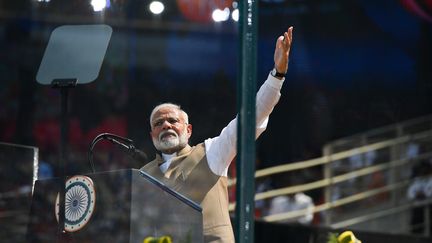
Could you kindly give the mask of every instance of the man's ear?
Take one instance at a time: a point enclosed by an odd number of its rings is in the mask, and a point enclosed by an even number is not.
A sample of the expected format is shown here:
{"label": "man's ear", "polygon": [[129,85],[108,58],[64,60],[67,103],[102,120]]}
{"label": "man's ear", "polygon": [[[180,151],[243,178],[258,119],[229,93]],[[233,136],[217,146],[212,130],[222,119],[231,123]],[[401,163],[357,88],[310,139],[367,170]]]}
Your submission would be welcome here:
{"label": "man's ear", "polygon": [[187,131],[189,138],[192,134],[192,124],[188,124],[187,127]]}

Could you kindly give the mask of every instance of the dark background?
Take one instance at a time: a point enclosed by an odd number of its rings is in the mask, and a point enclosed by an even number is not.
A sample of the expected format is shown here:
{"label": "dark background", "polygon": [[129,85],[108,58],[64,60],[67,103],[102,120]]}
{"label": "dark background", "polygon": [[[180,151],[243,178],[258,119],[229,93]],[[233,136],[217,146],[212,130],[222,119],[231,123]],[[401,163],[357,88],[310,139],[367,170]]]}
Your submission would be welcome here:
{"label": "dark background", "polygon": [[[236,22],[230,20],[219,23],[212,22],[201,4],[228,4],[232,10],[230,1],[165,1],[165,12],[156,18],[146,8],[150,1],[134,0],[113,0],[104,12],[94,13],[88,1],[70,1],[52,0],[46,3],[33,0],[0,1],[0,141],[40,147],[40,159],[56,167],[59,147],[59,133],[60,98],[58,90],[37,83],[35,77],[52,29],[65,24],[85,24],[104,23],[113,27],[113,35],[99,77],[95,82],[71,89],[69,104],[70,116],[70,134],[68,144],[69,163],[68,168],[70,174],[88,170],[86,154],[91,140],[100,133],[108,132],[130,138],[152,158],[154,151],[149,134],[148,118],[153,106],[166,101],[178,103],[188,112],[194,129],[191,144],[195,144],[215,135],[236,115],[236,86],[238,74],[239,39]],[[258,86],[264,81],[273,66],[273,51],[276,39],[289,25],[294,25],[294,40],[288,73],[280,101],[272,114],[268,128],[258,141],[257,154],[262,162],[258,167],[266,167],[320,156],[323,145],[329,141],[431,113],[432,77],[432,29],[430,1],[299,0],[295,1],[263,0],[259,4],[258,69]],[[123,159],[126,155],[110,144],[102,143],[95,148],[96,170],[103,170],[127,167],[140,167],[140,163]],[[413,3],[418,3],[425,16],[408,6]],[[181,10],[186,5],[190,11]]]}

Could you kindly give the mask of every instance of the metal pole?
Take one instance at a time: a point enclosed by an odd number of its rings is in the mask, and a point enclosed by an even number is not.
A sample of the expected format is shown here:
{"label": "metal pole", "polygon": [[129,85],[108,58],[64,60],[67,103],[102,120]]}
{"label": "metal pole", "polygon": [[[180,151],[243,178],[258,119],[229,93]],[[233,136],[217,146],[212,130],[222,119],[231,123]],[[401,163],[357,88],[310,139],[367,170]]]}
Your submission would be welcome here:
{"label": "metal pole", "polygon": [[431,228],[430,223],[431,225],[431,221],[430,214],[431,216],[430,207],[428,204],[424,204],[423,208],[424,216],[424,225],[423,223],[424,232],[423,232],[425,237],[430,237],[431,235]]}
{"label": "metal pole", "polygon": [[[334,184],[333,183],[332,161],[333,145],[326,145],[324,148],[324,155],[327,161],[326,162],[324,166],[324,179],[328,180],[330,182],[324,189],[325,203],[329,203],[331,206],[333,201],[332,198]],[[332,217],[333,207],[330,207],[325,214],[325,216],[324,221],[326,226],[330,226],[332,222]]]}
{"label": "metal pole", "polygon": [[236,197],[236,243],[254,242],[254,206],[255,184],[254,176],[255,168],[255,137],[256,117],[255,113],[256,95],[256,79],[257,31],[258,27],[257,22],[257,14],[258,2],[254,0],[239,1],[239,10],[240,16],[239,20],[240,36],[240,78],[238,84],[237,98],[238,100],[238,128],[237,135],[238,139],[237,150],[237,174]]}
{"label": "metal pole", "polygon": [[65,193],[66,191],[65,186],[66,182],[67,154],[67,150],[68,130],[69,126],[68,113],[68,96],[69,88],[76,87],[78,80],[76,79],[54,79],[52,82],[52,88],[56,88],[60,89],[61,101],[61,112],[60,121],[61,125],[60,130],[61,128],[60,146],[59,171],[59,212],[57,234],[57,242],[64,242],[65,236],[66,231],[64,230],[65,220]]}
{"label": "metal pole", "polygon": [[60,161],[59,166],[60,176],[59,180],[60,184],[59,189],[59,222],[57,232],[57,242],[63,242],[64,238],[65,212],[65,186],[66,178],[67,154],[66,145],[68,137],[68,92],[69,87],[65,86],[60,87],[61,97],[61,130],[60,153]]}

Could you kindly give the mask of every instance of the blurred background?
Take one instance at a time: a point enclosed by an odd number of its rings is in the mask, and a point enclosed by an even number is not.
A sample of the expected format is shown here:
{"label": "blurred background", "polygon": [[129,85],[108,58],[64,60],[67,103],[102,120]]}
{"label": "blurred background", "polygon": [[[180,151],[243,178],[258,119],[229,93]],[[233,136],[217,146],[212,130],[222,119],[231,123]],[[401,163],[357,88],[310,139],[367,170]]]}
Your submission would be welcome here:
{"label": "blurred background", "polygon": [[[360,230],[410,234],[426,237],[431,235],[430,201],[432,197],[431,161],[432,99],[432,0],[381,0],[373,1],[351,0],[259,0],[257,87],[263,83],[273,66],[273,52],[276,38],[290,26],[294,26],[294,39],[288,72],[280,101],[272,113],[267,131],[257,141],[257,169],[263,169],[262,176],[257,178],[257,192],[275,192],[257,199],[257,219],[262,220],[339,228],[356,227]],[[238,3],[233,0],[73,0],[1,0],[0,5],[0,140],[6,148],[24,146],[33,155],[24,160],[30,165],[37,164],[36,171],[26,171],[42,179],[57,176],[60,139],[60,94],[58,90],[37,83],[35,78],[51,33],[57,26],[102,23],[112,27],[113,32],[99,76],[94,82],[71,88],[69,100],[70,120],[66,171],[68,175],[91,173],[87,158],[88,146],[97,135],[106,132],[129,138],[152,159],[155,152],[149,134],[150,128],[148,120],[152,108],[162,102],[179,103],[188,113],[194,130],[191,145],[217,135],[228,122],[235,117],[239,60]],[[0,222],[12,215],[7,213],[12,195],[28,195],[29,176],[20,176],[15,162],[7,152],[3,152],[0,173],[23,180],[7,184],[3,175],[0,202]],[[94,148],[95,170],[102,171],[140,167],[146,162],[129,159],[116,145],[102,142]],[[361,210],[348,217],[346,213],[359,208],[375,214],[390,206],[394,208],[403,207],[397,216],[372,224],[368,221],[346,222],[367,212]],[[287,204],[296,194],[311,208],[310,217],[299,222],[283,213],[289,211]],[[394,221],[394,217],[404,220],[399,226],[380,227]],[[413,220],[412,211],[420,206],[421,219]],[[302,165],[301,170],[294,175],[292,164]],[[265,218],[282,212],[281,219]],[[383,202],[374,212],[367,208]],[[304,184],[309,187],[297,189],[290,186]],[[231,177],[235,177],[235,166],[231,166]],[[348,199],[335,208],[344,196]],[[417,199],[423,203],[414,205]],[[231,191],[232,203],[235,193]],[[352,196],[362,197],[356,201]]]}

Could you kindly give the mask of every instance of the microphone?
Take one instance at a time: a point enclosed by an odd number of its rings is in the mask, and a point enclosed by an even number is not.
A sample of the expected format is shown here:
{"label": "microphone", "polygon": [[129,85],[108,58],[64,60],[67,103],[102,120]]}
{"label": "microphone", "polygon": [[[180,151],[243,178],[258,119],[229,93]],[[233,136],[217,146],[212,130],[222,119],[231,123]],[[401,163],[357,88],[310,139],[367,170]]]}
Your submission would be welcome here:
{"label": "microphone", "polygon": [[121,138],[125,141],[129,143],[130,144],[126,144],[119,141],[115,138],[119,138],[119,136],[113,137],[113,135],[111,134],[106,134],[105,138],[113,143],[118,145],[125,150],[128,155],[132,158],[138,161],[143,162],[147,162],[148,160],[146,153],[136,148],[135,147],[132,140],[125,138]]}
{"label": "microphone", "polygon": [[141,150],[134,148],[133,149],[133,150],[130,155],[132,158],[136,160],[145,164],[147,164],[149,162],[147,154]]}
{"label": "microphone", "polygon": [[114,144],[119,145],[131,158],[135,160],[143,163],[147,163],[148,161],[148,157],[146,153],[136,148],[135,147],[132,140],[127,138],[126,138],[116,135],[108,133],[104,133],[95,137],[90,146],[90,148],[88,154],[88,159],[92,169],[93,173],[95,173],[94,165],[93,160],[93,150],[96,144],[100,141],[105,139],[109,141]]}

